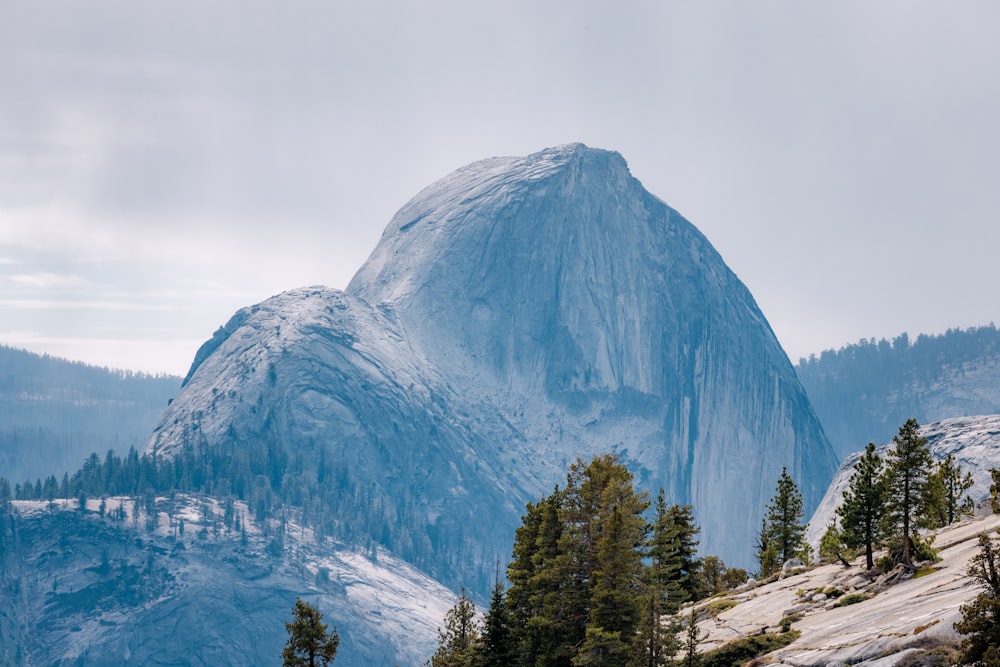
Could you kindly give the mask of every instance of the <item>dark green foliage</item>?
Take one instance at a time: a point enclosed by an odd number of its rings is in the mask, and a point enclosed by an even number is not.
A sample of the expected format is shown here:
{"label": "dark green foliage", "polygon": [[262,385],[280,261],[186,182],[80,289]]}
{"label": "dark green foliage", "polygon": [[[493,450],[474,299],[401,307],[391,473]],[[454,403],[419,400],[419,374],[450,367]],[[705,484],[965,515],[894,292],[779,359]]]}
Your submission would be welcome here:
{"label": "dark green foliage", "polygon": [[439,630],[438,649],[429,662],[431,667],[472,667],[480,664],[479,659],[481,655],[481,629],[476,617],[476,607],[463,588],[457,602],[446,615],[444,628]]}
{"label": "dark green foliage", "polygon": [[515,654],[510,628],[510,622],[507,610],[503,584],[500,580],[498,573],[491,597],[490,606],[483,623],[481,643],[478,652],[478,664],[482,667],[506,667],[513,663]]}
{"label": "dark green foliage", "polygon": [[974,484],[971,473],[962,474],[962,467],[955,462],[950,453],[944,460],[939,462],[937,468],[931,475],[929,481],[929,508],[933,515],[934,523],[932,527],[942,527],[958,521],[962,515],[972,515],[974,508],[974,504],[971,498],[966,493]]}
{"label": "dark green foliage", "polygon": [[297,598],[292,610],[293,620],[285,624],[289,637],[282,653],[284,667],[311,667],[324,666],[334,661],[339,644],[339,637],[335,628],[328,632],[326,624],[322,622],[323,615],[313,606]]}
{"label": "dark green foliage", "polygon": [[873,553],[881,538],[881,527],[886,508],[886,498],[885,481],[883,477],[883,462],[876,452],[875,443],[869,443],[864,453],[856,463],[841,505],[837,510],[841,523],[840,539],[849,549],[864,548],[866,559],[866,568],[870,570],[874,567]]}
{"label": "dark green foliage", "polygon": [[765,577],[775,572],[783,563],[799,554],[804,547],[803,500],[797,486],[784,467],[777,483],[775,495],[767,507],[766,516],[758,540],[758,558],[761,576]]}
{"label": "dark green foliage", "polygon": [[961,607],[962,620],[955,624],[955,629],[966,636],[963,646],[964,653],[963,658],[966,663],[991,662],[1000,662],[997,658],[1000,651],[1000,544],[991,540],[987,534],[981,534],[979,540],[979,552],[970,563],[968,573],[981,587],[981,592],[973,601]]}
{"label": "dark green foliage", "polygon": [[885,515],[888,527],[894,532],[898,541],[900,555],[899,562],[912,567],[912,539],[916,529],[927,515],[929,495],[928,491],[932,462],[926,438],[921,437],[919,424],[913,419],[909,419],[901,426],[897,435],[893,437],[893,447],[887,452],[887,465],[885,473],[886,511]]}
{"label": "dark green foliage", "polygon": [[837,561],[849,567],[850,564],[845,556],[850,556],[849,547],[845,544],[843,534],[834,520],[828,525],[827,529],[822,536],[819,543],[819,553],[820,557],[829,562]]}
{"label": "dark green foliage", "polygon": [[512,562],[508,568],[509,587],[504,606],[513,652],[509,665],[526,666],[616,665],[620,667],[661,667],[678,651],[673,627],[666,619],[689,594],[690,574],[696,571],[694,547],[697,531],[689,507],[668,507],[662,493],[658,496],[653,525],[649,527],[642,515],[650,507],[645,494],[633,490],[631,473],[612,456],[604,454],[587,464],[578,460],[569,470],[566,487],[533,504],[529,503],[521,526],[516,530]]}
{"label": "dark green foliage", "polygon": [[784,647],[796,640],[802,634],[798,631],[792,630],[780,634],[770,633],[747,637],[737,640],[701,655],[701,667],[739,667],[753,659]]}
{"label": "dark green foliage", "polygon": [[852,593],[841,597],[834,605],[836,607],[850,606],[864,601],[870,599],[870,596],[864,593]]}

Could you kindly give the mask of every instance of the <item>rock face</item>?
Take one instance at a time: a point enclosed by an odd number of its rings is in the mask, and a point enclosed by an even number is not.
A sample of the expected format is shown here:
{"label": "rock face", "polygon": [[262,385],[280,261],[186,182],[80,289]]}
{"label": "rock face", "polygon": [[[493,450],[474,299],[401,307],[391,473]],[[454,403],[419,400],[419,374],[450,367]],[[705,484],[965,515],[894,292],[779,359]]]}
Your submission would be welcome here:
{"label": "rock face", "polygon": [[[268,554],[267,540],[243,503],[234,506],[242,528],[226,527],[221,506],[185,496],[157,499],[155,512],[132,499],[108,497],[104,514],[99,513],[100,500],[89,500],[86,513],[79,511],[77,501],[14,502],[12,523],[17,543],[0,550],[0,665],[82,665],[117,667],[124,665],[278,665],[287,636],[284,626],[297,596],[318,607],[342,638],[335,664],[354,665],[418,665],[434,651],[439,622],[453,602],[453,594],[406,564],[382,552],[375,557],[329,540],[317,540],[293,522],[286,531],[284,555]],[[114,519],[119,506],[125,519]]]}
{"label": "rock face", "polygon": [[[977,503],[989,497],[989,490],[992,480],[989,469],[1000,468],[1000,415],[985,415],[983,416],[952,418],[921,426],[921,435],[926,438],[935,462],[943,460],[950,454],[963,471],[971,473],[974,483],[968,494]],[[836,510],[841,504],[855,465],[864,452],[855,452],[843,461],[822,500],[813,515],[807,528],[806,539],[815,546],[836,514]],[[876,450],[883,459],[890,444],[884,444]]]}
{"label": "rock face", "polygon": [[343,462],[345,495],[365,488],[380,511],[357,517],[347,538],[374,540],[450,583],[466,582],[483,591],[497,558],[505,561],[522,506],[563,481],[569,462],[613,449],[635,473],[639,488],[664,488],[672,502],[692,503],[702,530],[702,552],[718,554],[732,564],[750,565],[754,532],[783,465],[800,486],[808,509],[817,503],[835,467],[833,454],[791,366],[750,294],[695,226],[641,187],[620,155],[575,144],[520,158],[494,158],[471,164],[423,190],[393,218],[373,254],[344,292],[320,288],[291,291],[238,313],[200,352],[186,383],[147,445],[166,456],[194,440],[211,447],[224,440],[277,439],[306,462],[329,456]]}

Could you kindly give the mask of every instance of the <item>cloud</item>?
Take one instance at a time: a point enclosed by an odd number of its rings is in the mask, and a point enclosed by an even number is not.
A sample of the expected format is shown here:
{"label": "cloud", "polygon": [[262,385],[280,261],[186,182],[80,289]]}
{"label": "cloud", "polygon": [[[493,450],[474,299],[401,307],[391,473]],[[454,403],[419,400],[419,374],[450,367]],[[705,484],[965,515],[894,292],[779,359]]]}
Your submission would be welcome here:
{"label": "cloud", "polygon": [[64,289],[79,288],[87,285],[87,281],[76,275],[64,275],[46,272],[38,272],[30,274],[17,274],[9,276],[7,279],[16,285],[43,289],[47,290],[54,289]]}

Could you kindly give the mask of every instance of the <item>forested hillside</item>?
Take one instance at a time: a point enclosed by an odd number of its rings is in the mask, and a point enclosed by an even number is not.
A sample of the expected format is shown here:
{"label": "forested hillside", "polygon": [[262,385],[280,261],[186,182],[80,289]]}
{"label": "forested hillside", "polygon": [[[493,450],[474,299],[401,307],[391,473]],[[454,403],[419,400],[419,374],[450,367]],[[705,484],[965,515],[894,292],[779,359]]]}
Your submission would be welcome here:
{"label": "forested hillside", "polygon": [[123,454],[132,446],[140,448],[169,402],[180,388],[180,377],[159,376],[95,367],[0,345],[0,476],[17,480],[61,474],[77,469],[91,452],[106,453],[109,448]]}
{"label": "forested hillside", "polygon": [[796,370],[832,444],[841,457],[864,448],[868,442],[886,443],[892,436],[897,425],[912,417],[923,423],[954,417],[1000,413],[1000,331],[991,325],[966,329],[952,329],[941,335],[920,335],[912,342],[905,332],[892,340],[866,340],[799,361]]}

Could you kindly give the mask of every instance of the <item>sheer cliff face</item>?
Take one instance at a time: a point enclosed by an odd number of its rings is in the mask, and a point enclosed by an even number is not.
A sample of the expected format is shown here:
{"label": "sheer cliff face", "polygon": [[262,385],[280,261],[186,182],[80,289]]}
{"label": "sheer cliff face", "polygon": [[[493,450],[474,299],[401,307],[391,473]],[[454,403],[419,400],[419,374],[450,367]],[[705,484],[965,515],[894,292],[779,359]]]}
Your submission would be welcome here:
{"label": "sheer cliff face", "polygon": [[[241,313],[208,346],[150,444],[169,453],[198,414],[200,432],[211,443],[236,430],[249,438],[266,427],[262,417],[248,412],[253,403],[270,407],[266,426],[286,441],[346,457],[388,497],[406,496],[406,519],[415,531],[452,525],[459,543],[471,511],[488,511],[490,527],[477,522],[472,537],[504,556],[523,504],[562,481],[569,461],[611,449],[620,453],[645,489],[664,487],[672,501],[693,504],[702,529],[702,552],[719,554],[732,565],[750,565],[753,535],[783,465],[801,486],[809,509],[817,503],[836,467],[832,453],[791,366],[751,296],[704,237],[690,223],[643,188],[618,154],[571,144],[522,158],[494,158],[465,167],[425,189],[394,217],[377,248],[343,294],[331,289],[289,293]],[[410,459],[420,464],[419,482],[405,472]]]}
{"label": "sheer cliff face", "polygon": [[[391,308],[404,326],[409,340],[454,382],[485,401],[502,404],[529,442],[550,445],[556,458],[617,448],[636,463],[645,484],[665,487],[677,501],[692,502],[704,527],[703,546],[744,562],[756,513],[771,495],[781,466],[786,464],[813,504],[818,500],[835,465],[825,439],[791,367],[752,297],[697,228],[643,188],[618,154],[572,144],[523,158],[491,159],[468,166],[424,190],[397,214],[374,252],[347,289],[369,303]],[[732,508],[741,508],[747,515],[733,517]]]}

